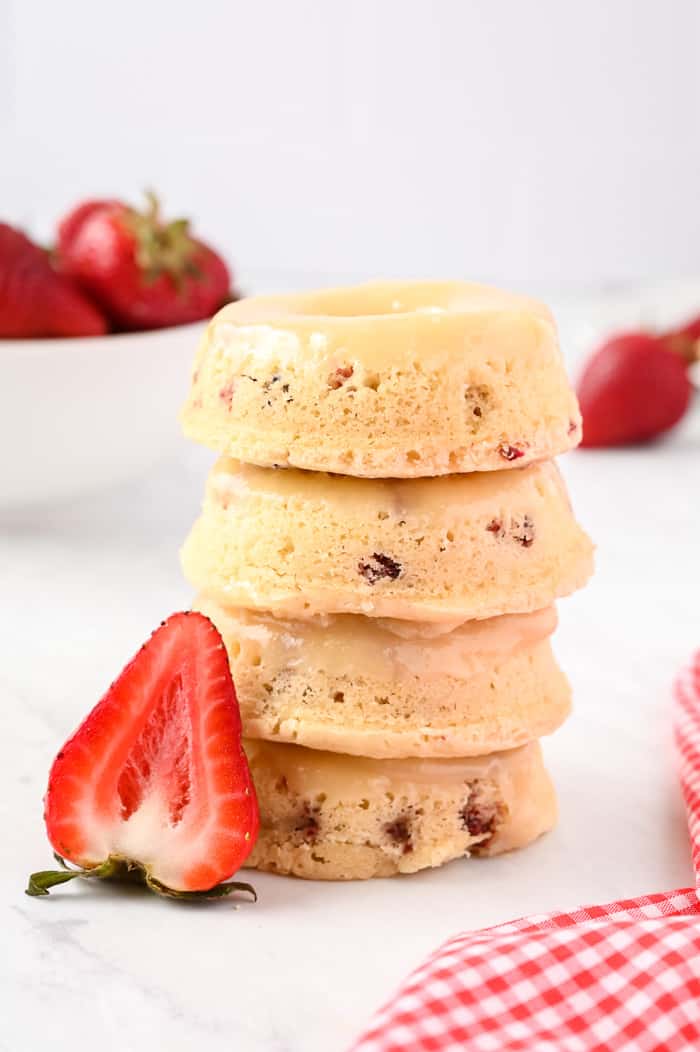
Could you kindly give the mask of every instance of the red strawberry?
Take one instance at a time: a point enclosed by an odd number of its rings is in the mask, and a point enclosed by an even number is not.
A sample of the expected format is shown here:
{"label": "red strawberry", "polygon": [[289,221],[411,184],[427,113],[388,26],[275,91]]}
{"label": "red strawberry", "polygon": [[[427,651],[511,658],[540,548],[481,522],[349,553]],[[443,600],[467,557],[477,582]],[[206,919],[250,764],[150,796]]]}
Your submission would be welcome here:
{"label": "red strawberry", "polygon": [[191,236],[187,219],[164,223],[160,217],[157,199],[149,194],[149,208],[142,213],[121,202],[112,200],[86,202],[67,215],[60,224],[57,250],[60,269],[76,280],[101,306],[119,328],[139,330],[174,326],[207,318],[230,298],[231,277],[226,264],[220,256],[204,243]]}
{"label": "red strawberry", "polygon": [[95,336],[107,332],[107,324],[101,313],[68,278],[55,271],[46,252],[27,238],[23,233],[4,223],[0,223],[0,337],[7,338]]}
{"label": "red strawberry", "polygon": [[254,846],[258,828],[258,805],[241,741],[240,715],[223,642],[211,622],[198,612],[175,613],[155,631],[58,754],[51,769],[45,803],[46,830],[60,862],[67,858],[81,869],[38,873],[31,876],[27,892],[32,895],[47,894],[50,886],[77,877],[114,877],[139,874],[154,892],[182,897],[218,896],[249,885],[221,884],[238,870]]}
{"label": "red strawberry", "polygon": [[91,199],[74,208],[59,224],[59,239],[61,243],[70,244],[83,224],[91,215],[110,207],[120,207],[120,202],[116,199]]}
{"label": "red strawberry", "polygon": [[691,387],[685,362],[682,357],[667,348],[662,338],[643,332],[630,332],[618,335],[605,342],[587,363],[578,385],[578,395],[583,418],[583,446],[610,446],[636,443],[648,440],[672,428],[682,418],[689,404]]}

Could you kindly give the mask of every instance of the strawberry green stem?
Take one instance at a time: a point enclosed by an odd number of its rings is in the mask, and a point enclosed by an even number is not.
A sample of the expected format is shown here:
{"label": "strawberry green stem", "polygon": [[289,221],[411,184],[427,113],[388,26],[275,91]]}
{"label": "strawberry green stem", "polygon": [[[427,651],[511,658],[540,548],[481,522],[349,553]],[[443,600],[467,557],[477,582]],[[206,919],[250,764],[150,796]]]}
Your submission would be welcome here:
{"label": "strawberry green stem", "polygon": [[135,243],[135,257],[145,285],[152,284],[165,274],[169,276],[177,290],[181,290],[186,276],[197,278],[201,276],[201,271],[196,261],[197,245],[189,233],[189,219],[178,219],[165,223],[161,220],[159,200],[151,189],[146,192],[147,206],[145,210],[129,209],[122,219],[133,236]]}
{"label": "strawberry green stem", "polygon": [[59,856],[55,855],[58,862],[64,867],[60,870],[51,870],[39,871],[30,875],[26,892],[28,896],[48,896],[50,887],[70,881],[77,877],[90,878],[95,877],[103,879],[113,876],[117,868],[116,860],[110,859],[96,867],[83,869],[69,869],[65,864],[64,860]]}
{"label": "strawberry green stem", "polygon": [[229,882],[221,883],[208,890],[190,891],[176,891],[147,876],[145,882],[148,888],[155,893],[161,896],[187,901],[211,901],[228,896],[232,893],[238,891],[244,892],[250,895],[253,901],[257,901],[257,894],[253,886],[246,882]]}
{"label": "strawberry green stem", "polygon": [[245,882],[224,882],[208,890],[184,891],[170,888],[152,877],[143,866],[130,860],[111,856],[104,862],[94,867],[70,869],[62,857],[55,853],[56,860],[62,868],[58,870],[38,871],[30,876],[25,894],[34,897],[49,895],[51,888],[77,878],[89,879],[94,878],[118,881],[135,881],[144,885],[151,891],[160,896],[185,901],[209,901],[228,896],[235,892],[245,892],[257,902],[257,895],[252,885]]}

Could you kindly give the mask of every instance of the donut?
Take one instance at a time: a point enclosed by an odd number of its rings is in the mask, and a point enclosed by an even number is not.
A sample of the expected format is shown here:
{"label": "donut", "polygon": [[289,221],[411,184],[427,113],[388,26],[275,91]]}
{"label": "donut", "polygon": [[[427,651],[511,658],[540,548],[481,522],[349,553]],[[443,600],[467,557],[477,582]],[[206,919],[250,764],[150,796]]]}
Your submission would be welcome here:
{"label": "donut", "polygon": [[415,477],[507,469],[558,455],[579,444],[582,420],[563,365],[552,315],[543,304],[523,296],[468,282],[379,282],[347,288],[245,299],[227,306],[212,319],[196,354],[189,395],[180,417],[187,436],[219,452],[258,466],[281,466],[367,477]]}
{"label": "donut", "polygon": [[508,750],[553,732],[570,712],[570,685],[554,659],[549,638],[558,621],[553,606],[530,614],[508,615],[482,621],[468,621],[456,626],[365,618],[361,615],[328,615],[306,620],[278,618],[266,613],[225,607],[201,595],[193,606],[211,619],[224,639],[247,737],[299,744],[309,748],[377,758],[472,756]]}
{"label": "donut", "polygon": [[226,605],[265,610],[281,615],[304,618],[322,614],[351,613],[405,620],[452,622],[539,610],[584,584],[592,570],[592,544],[575,520],[559,470],[552,462],[536,463],[520,470],[405,480],[362,479],[288,469],[276,471],[220,458],[208,480],[203,509],[183,547],[183,572],[195,589]]}
{"label": "donut", "polygon": [[293,745],[256,741],[244,742],[260,807],[260,832],[246,866],[311,879],[350,880],[410,873],[470,855],[493,855],[526,845],[553,827],[556,820],[556,801],[537,741],[507,752],[472,758],[380,760],[334,754]]}

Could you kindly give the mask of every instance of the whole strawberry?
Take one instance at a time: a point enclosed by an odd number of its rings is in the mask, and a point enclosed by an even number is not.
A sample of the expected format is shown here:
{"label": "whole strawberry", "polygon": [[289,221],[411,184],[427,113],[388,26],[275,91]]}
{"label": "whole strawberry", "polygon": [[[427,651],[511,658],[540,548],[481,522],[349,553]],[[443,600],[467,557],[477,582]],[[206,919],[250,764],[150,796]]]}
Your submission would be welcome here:
{"label": "whole strawberry", "polygon": [[99,309],[89,301],[78,287],[68,278],[56,272],[46,251],[31,241],[21,231],[0,222],[0,338],[61,337],[77,337],[101,335],[107,331],[107,323]]}
{"label": "whole strawberry", "polygon": [[226,263],[213,249],[191,235],[187,219],[165,222],[161,219],[157,198],[150,194],[146,211],[139,211],[117,200],[87,201],[73,210],[60,222],[57,249],[58,264],[63,273],[73,278],[102,308],[118,329],[143,330],[179,325],[208,318],[231,297],[231,277]]}
{"label": "whole strawberry", "polygon": [[583,446],[612,446],[637,443],[649,440],[669,430],[679,422],[688,407],[692,389],[685,359],[666,345],[663,337],[643,332],[629,332],[615,336],[604,343],[587,363],[579,382],[577,391],[583,418]]}

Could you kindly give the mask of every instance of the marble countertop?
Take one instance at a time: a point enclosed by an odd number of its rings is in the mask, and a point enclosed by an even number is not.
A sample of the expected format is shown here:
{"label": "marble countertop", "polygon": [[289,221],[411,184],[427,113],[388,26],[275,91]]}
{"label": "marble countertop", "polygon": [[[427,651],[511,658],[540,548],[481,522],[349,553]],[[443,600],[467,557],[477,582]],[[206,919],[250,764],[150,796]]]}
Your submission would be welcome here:
{"label": "marble countertop", "polygon": [[0,870],[2,917],[0,1049],[4,1052],[33,1052],[47,1045],[60,1051],[89,1046],[104,1052],[135,1052],[149,1046],[176,1052],[341,1052],[399,981],[440,941],[461,930],[503,921],[518,915],[685,885],[691,876],[682,806],[675,783],[669,725],[670,685],[677,668],[700,642],[698,524],[700,517],[700,432],[697,416],[671,440],[653,448],[624,452],[574,453],[562,462],[579,516],[598,544],[597,575],[588,589],[560,604],[561,623],[554,646],[575,688],[575,714],[544,748],[560,794],[561,818],[556,831],[525,852],[494,860],[456,862],[438,871],[397,879],[355,884],[319,884],[257,874],[258,904],[182,906],[113,887],[71,884],[40,901],[23,895],[27,874],[52,862],[40,814],[47,770],[60,744],[149,632],[170,611],[188,605],[189,593],[178,571],[177,550],[198,507],[208,458],[194,449],[142,482],[0,524],[3,659],[0,667],[3,792],[0,796],[3,860]]}

